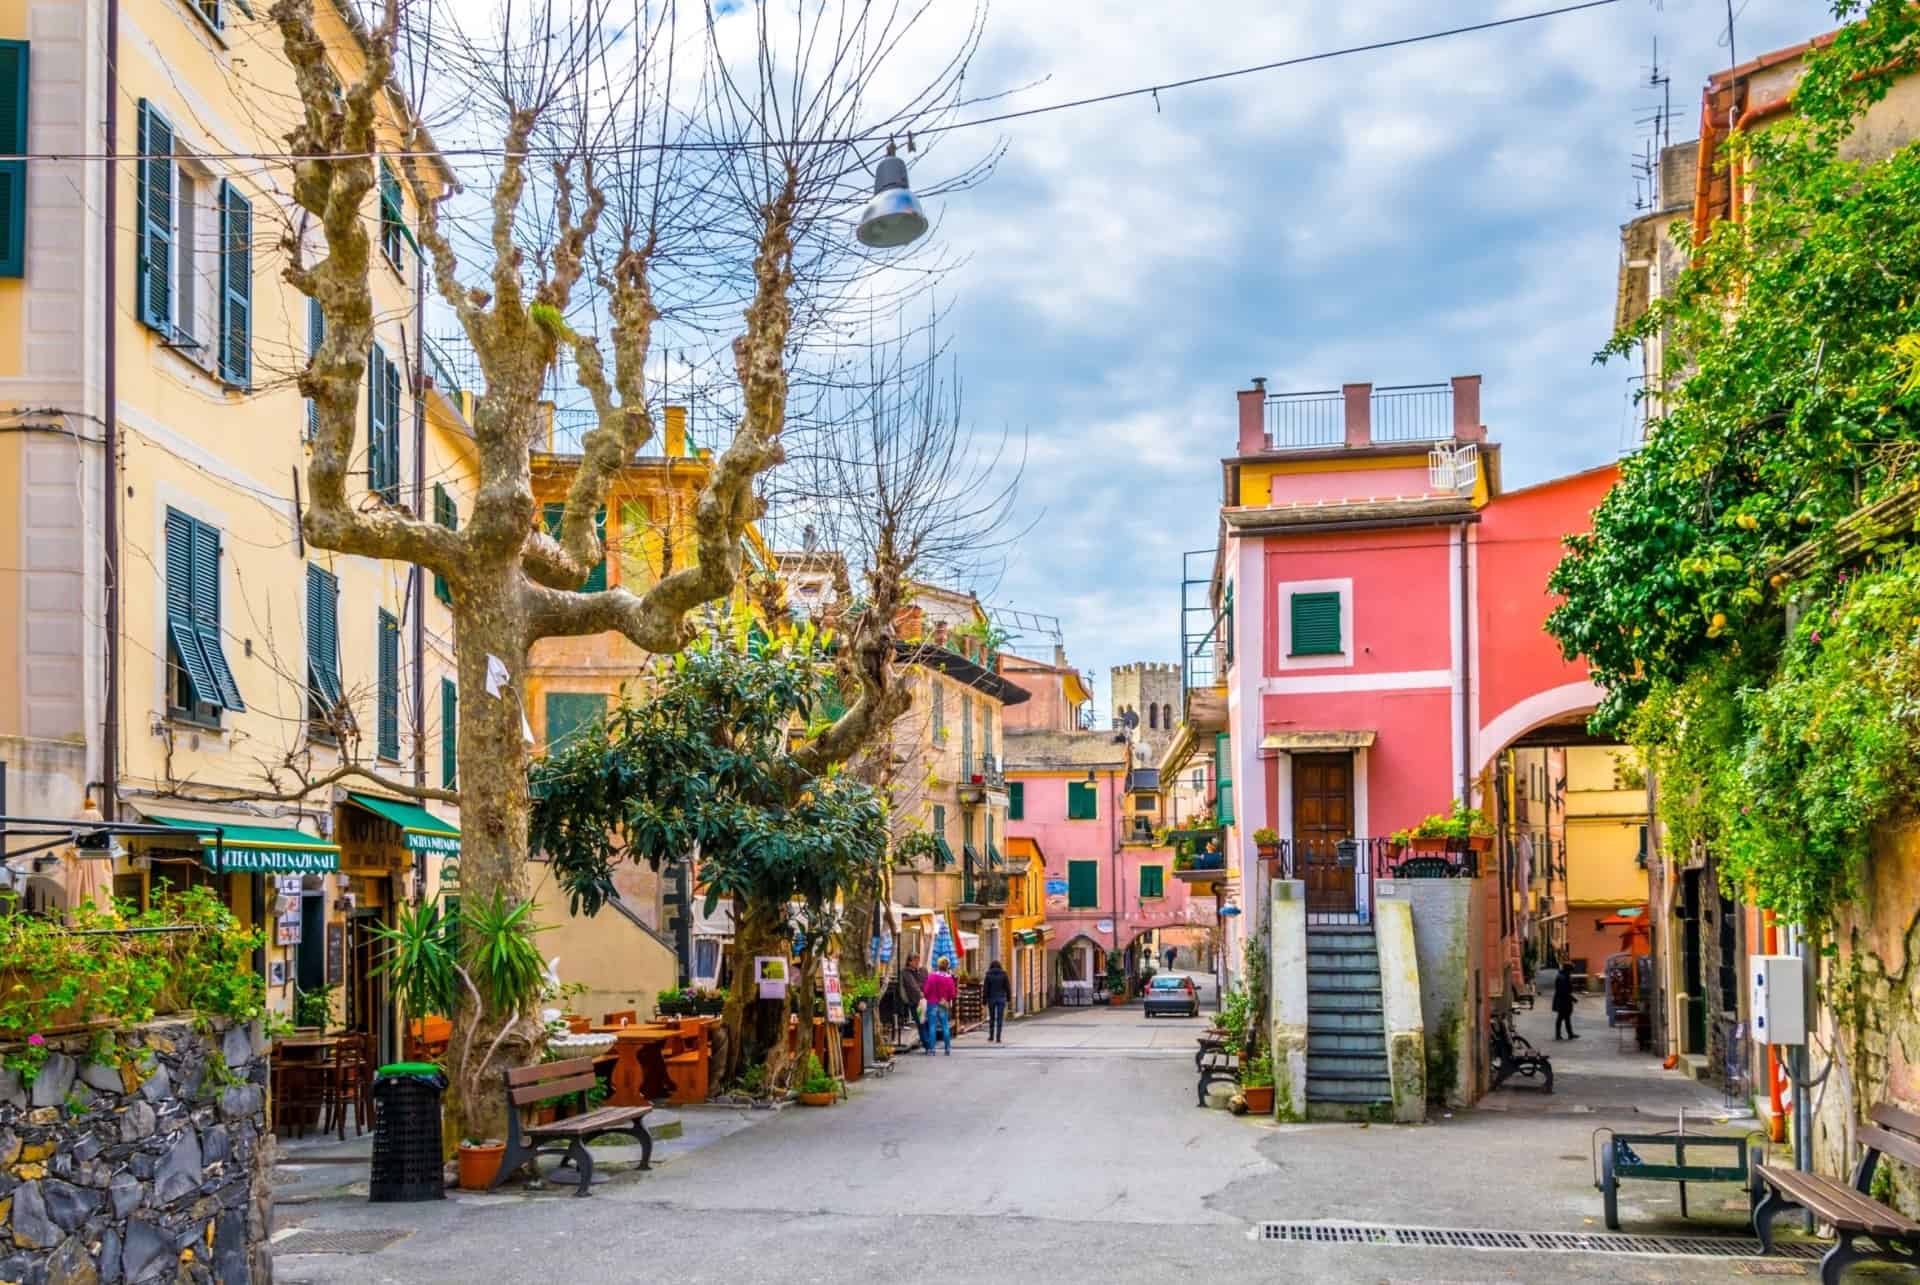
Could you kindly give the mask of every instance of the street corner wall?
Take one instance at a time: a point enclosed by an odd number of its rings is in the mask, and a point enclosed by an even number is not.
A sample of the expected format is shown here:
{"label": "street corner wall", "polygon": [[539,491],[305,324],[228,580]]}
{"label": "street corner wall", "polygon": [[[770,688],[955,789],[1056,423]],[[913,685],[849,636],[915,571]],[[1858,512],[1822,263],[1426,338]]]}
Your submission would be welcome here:
{"label": "street corner wall", "polygon": [[1397,896],[1376,902],[1375,934],[1381,978],[1383,1012],[1394,1120],[1404,1123],[1417,1123],[1426,1120],[1428,1066],[1420,977],[1411,904]]}
{"label": "street corner wall", "polygon": [[[1814,1163],[1818,1171],[1844,1180],[1857,1156],[1856,1129],[1874,1105],[1886,1103],[1920,1113],[1920,904],[1912,891],[1920,885],[1920,821],[1911,820],[1878,833],[1858,894],[1836,913],[1833,930],[1837,954],[1824,962],[1818,984],[1820,1044],[1836,1052],[1833,1070],[1814,1115]],[[1882,1165],[1891,1178],[1890,1201],[1910,1217],[1920,1216],[1920,1175],[1902,1165]],[[1756,1066],[1764,1065],[1764,1049],[1756,1056]]]}
{"label": "street corner wall", "polygon": [[[1474,992],[1475,966],[1480,957],[1474,888],[1478,881],[1465,879],[1400,879],[1380,881],[1375,887],[1378,907],[1397,901],[1406,903],[1411,924],[1423,1039],[1426,1096],[1430,1102],[1454,1107],[1470,1105],[1479,1095],[1478,999]],[[1382,953],[1383,982],[1388,961]]]}
{"label": "street corner wall", "polygon": [[558,974],[564,983],[585,985],[586,990],[571,1002],[576,1011],[596,1020],[606,1013],[634,1009],[643,1018],[649,1015],[660,992],[678,983],[678,961],[674,951],[616,904],[608,903],[597,915],[566,915],[556,918],[550,930],[541,934],[537,942],[544,957],[559,959]]}
{"label": "street corner wall", "polygon": [[1270,1039],[1275,1082],[1274,1105],[1276,1119],[1295,1121],[1306,1120],[1307,1057],[1309,1026],[1305,882],[1275,879],[1271,885],[1269,940]]}
{"label": "street corner wall", "polygon": [[0,1280],[68,1283],[156,1280],[258,1285],[271,1281],[270,1232],[272,1137],[265,1124],[268,1080],[267,1042],[258,1027],[212,1025],[203,1033],[187,1020],[173,1019],[118,1031],[113,1055],[96,1061],[90,1035],[51,1038],[52,1052],[29,1084],[15,1070],[0,1071]]}

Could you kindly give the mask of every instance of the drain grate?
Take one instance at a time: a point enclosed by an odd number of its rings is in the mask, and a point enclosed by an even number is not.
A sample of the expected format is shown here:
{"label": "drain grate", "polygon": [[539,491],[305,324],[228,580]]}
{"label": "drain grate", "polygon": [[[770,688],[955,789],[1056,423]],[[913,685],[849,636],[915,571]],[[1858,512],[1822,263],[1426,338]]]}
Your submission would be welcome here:
{"label": "drain grate", "polygon": [[276,1254],[370,1254],[385,1248],[409,1235],[411,1231],[386,1229],[366,1230],[299,1228],[283,1238],[274,1239],[271,1247]]}
{"label": "drain grate", "polygon": [[[1670,1257],[1761,1258],[1759,1241],[1749,1238],[1684,1237],[1408,1227],[1383,1225],[1267,1222],[1260,1225],[1258,1239],[1280,1243],[1369,1245],[1382,1247],[1595,1254]],[[1826,1253],[1827,1245],[1796,1242],[1775,1244],[1774,1258],[1813,1262]]]}

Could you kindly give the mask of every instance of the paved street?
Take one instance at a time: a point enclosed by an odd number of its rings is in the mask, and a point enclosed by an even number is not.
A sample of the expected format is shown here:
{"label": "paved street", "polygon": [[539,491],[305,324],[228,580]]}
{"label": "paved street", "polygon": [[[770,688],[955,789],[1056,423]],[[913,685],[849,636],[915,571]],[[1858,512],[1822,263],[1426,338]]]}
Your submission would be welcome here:
{"label": "paved street", "polygon": [[[894,1076],[859,1085],[850,1104],[754,1114],[750,1123],[691,1151],[664,1144],[655,1172],[620,1176],[583,1201],[564,1194],[463,1196],[430,1205],[370,1206],[355,1198],[282,1208],[281,1228],[408,1228],[414,1233],[373,1255],[283,1254],[277,1262],[282,1281],[579,1281],[805,1281],[932,1273],[951,1280],[1001,1280],[1038,1273],[1084,1278],[1164,1281],[1171,1270],[1250,1280],[1727,1280],[1744,1269],[1728,1261],[1257,1243],[1248,1233],[1261,1220],[1370,1222],[1457,1228],[1600,1231],[1599,1202],[1587,1176],[1590,1133],[1605,1122],[1644,1130],[1671,1127],[1671,1109],[1686,1104],[1698,1128],[1715,1098],[1642,1058],[1622,1056],[1603,1031],[1573,1045],[1552,1045],[1562,1080],[1553,1098],[1514,1089],[1491,1097],[1485,1109],[1419,1127],[1270,1124],[1194,1108],[1191,1037],[1205,1019],[1145,1019],[1137,1007],[1060,1010],[1010,1026],[1003,1047],[968,1034],[950,1056],[904,1055]],[[1694,1189],[1694,1221],[1680,1223],[1670,1187],[1628,1187],[1622,1211],[1631,1233],[1733,1230],[1734,1188]],[[1521,1022],[1536,1039],[1549,1033],[1541,1015]],[[684,1112],[694,1134],[708,1111]]]}

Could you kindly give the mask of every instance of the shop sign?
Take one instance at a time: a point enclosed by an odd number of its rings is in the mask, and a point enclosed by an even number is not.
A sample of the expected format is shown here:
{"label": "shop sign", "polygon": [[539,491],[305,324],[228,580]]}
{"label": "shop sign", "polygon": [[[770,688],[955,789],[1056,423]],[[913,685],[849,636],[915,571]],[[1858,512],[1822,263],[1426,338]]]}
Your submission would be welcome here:
{"label": "shop sign", "polygon": [[838,1023],[845,1021],[845,1011],[837,960],[828,959],[822,961],[823,987],[826,999],[827,1017],[829,1022]]}
{"label": "shop sign", "polygon": [[754,960],[758,997],[762,999],[782,999],[786,996],[788,971],[788,960],[780,956],[756,956]]}
{"label": "shop sign", "polygon": [[[330,873],[338,870],[338,851],[330,848],[320,849],[227,846],[221,853],[221,870],[231,873]],[[214,868],[215,848],[205,846],[202,850],[203,863],[209,868]]]}
{"label": "shop sign", "polygon": [[405,844],[410,851],[424,852],[457,858],[460,854],[460,837],[456,835],[430,834],[410,830],[405,833]]}

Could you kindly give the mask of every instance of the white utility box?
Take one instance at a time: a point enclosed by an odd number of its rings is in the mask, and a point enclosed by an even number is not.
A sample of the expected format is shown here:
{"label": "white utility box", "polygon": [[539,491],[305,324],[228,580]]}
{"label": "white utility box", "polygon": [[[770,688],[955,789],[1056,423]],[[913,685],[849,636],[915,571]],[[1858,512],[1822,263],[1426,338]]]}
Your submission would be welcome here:
{"label": "white utility box", "polygon": [[1754,1038],[1762,1043],[1781,1045],[1803,1045],[1807,1041],[1804,982],[1804,960],[1792,955],[1760,955],[1750,957],[1752,1029]]}

